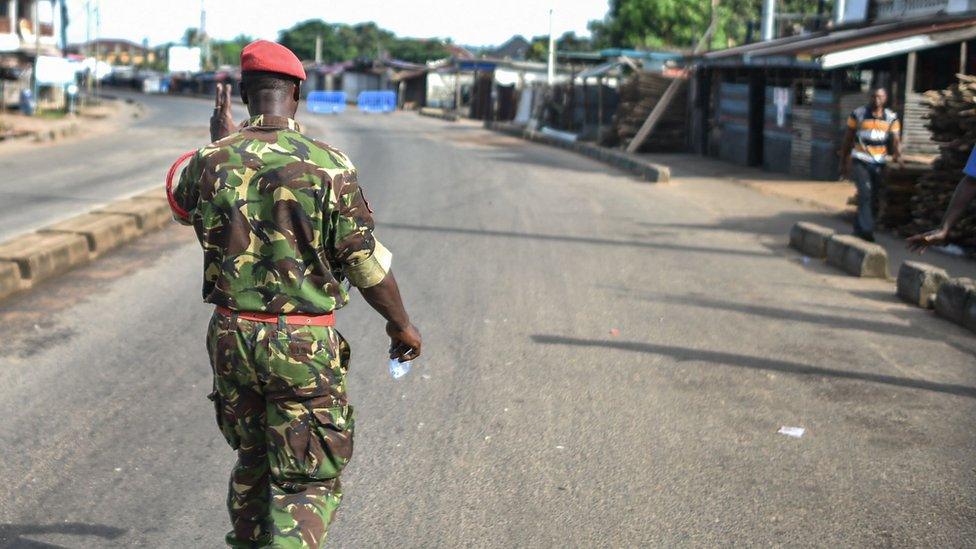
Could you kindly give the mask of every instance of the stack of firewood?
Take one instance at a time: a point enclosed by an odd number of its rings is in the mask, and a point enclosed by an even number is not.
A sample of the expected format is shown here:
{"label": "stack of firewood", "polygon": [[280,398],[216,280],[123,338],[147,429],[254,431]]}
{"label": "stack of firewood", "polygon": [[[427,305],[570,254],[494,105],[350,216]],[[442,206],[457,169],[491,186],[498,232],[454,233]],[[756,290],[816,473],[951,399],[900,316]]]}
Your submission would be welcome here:
{"label": "stack of firewood", "polygon": [[[912,221],[906,228],[908,232],[913,232],[932,229],[939,225],[976,140],[976,76],[958,75],[959,82],[944,90],[925,92],[923,102],[929,106],[928,125],[934,141],[939,143],[940,155],[932,165],[932,171],[922,177],[917,183],[911,207]],[[966,215],[950,234],[950,241],[969,247],[976,246],[976,206],[970,205]]]}
{"label": "stack of firewood", "polygon": [[[657,73],[637,72],[620,85],[619,90],[620,102],[613,120],[612,136],[614,141],[626,146],[637,133],[671,83],[673,79]],[[665,112],[640,150],[645,152],[654,151],[675,151],[686,150],[687,127],[687,81],[685,80]]]}
{"label": "stack of firewood", "polygon": [[878,216],[879,223],[886,227],[899,229],[902,234],[914,234],[908,228],[913,223],[912,201],[916,195],[919,181],[931,172],[932,157],[912,157],[906,159],[905,167],[901,168],[893,163],[889,164],[885,171],[885,181],[881,189],[880,204],[880,210]]}

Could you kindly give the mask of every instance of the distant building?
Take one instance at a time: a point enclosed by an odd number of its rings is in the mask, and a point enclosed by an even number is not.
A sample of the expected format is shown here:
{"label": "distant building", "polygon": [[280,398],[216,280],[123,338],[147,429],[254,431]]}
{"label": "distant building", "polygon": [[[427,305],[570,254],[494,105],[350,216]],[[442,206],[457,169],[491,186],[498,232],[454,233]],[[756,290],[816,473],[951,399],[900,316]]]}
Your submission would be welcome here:
{"label": "distant building", "polygon": [[67,52],[77,54],[87,57],[92,57],[114,66],[138,66],[155,63],[157,56],[156,51],[134,42],[122,39],[98,39],[90,42],[70,45]]}
{"label": "distant building", "polygon": [[838,153],[845,132],[847,115],[855,108],[866,103],[869,89],[882,86],[889,91],[889,106],[898,113],[903,122],[902,141],[907,154],[932,154],[938,150],[926,125],[921,94],[927,90],[944,88],[955,81],[955,73],[976,74],[976,4],[976,0],[848,0],[843,13],[836,13],[832,28],[800,35],[778,38],[705,54],[691,61],[696,69],[691,101],[694,106],[688,142],[693,150],[739,164],[823,180],[836,180],[839,169]]}
{"label": "distant building", "polygon": [[[52,0],[0,0],[0,66],[7,68],[29,65],[38,52],[42,55],[59,55],[58,36],[60,29],[60,20]],[[35,3],[37,10],[39,37],[35,31],[34,27],[35,15]]]}
{"label": "distant building", "polygon": [[61,23],[59,10],[55,10],[55,2],[51,0],[0,0],[0,79],[4,80],[0,103],[7,105],[15,104],[21,91],[31,87],[32,69],[35,58],[39,56],[61,56],[58,45]]}
{"label": "distant building", "polygon": [[496,59],[515,60],[525,60],[531,46],[530,42],[520,35],[516,35],[500,46],[489,52],[488,56]]}

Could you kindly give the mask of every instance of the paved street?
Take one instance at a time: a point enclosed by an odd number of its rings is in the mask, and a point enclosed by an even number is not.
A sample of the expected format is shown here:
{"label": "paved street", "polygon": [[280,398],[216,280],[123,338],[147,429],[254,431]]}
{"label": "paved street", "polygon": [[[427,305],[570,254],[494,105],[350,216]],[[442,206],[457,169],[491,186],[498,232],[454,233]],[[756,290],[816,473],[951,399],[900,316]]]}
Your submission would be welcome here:
{"label": "paved street", "polygon": [[[342,481],[347,496],[330,536],[334,547],[928,546],[970,546],[976,537],[976,340],[971,333],[897,301],[888,282],[852,279],[796,255],[784,246],[791,222],[823,216],[796,203],[679,169],[672,184],[651,185],[582,157],[483,130],[403,113],[369,116],[351,112],[339,117],[304,118],[310,133],[347,151],[356,163],[410,311],[425,337],[425,354],[408,377],[394,382],[386,371],[384,325],[359,296],[339,316],[340,329],[354,346],[349,388],[357,411],[356,453]],[[229,526],[223,501],[233,456],[214,425],[204,335],[211,310],[200,301],[201,253],[191,230],[174,225],[0,305],[3,345],[0,355],[0,548],[219,547]],[[151,98],[145,118],[119,135],[0,159],[0,238],[158,183],[174,155],[205,139],[210,105],[202,100]],[[807,429],[799,440],[776,433],[781,425]]]}
{"label": "paved street", "polygon": [[[131,195],[161,183],[170,164],[182,153],[200,146],[200,142],[208,140],[208,119],[213,108],[213,100],[150,96],[113,90],[110,94],[125,98],[138,98],[145,107],[139,118],[132,123],[122,121],[123,129],[90,139],[74,140],[58,146],[39,146],[27,151],[0,155],[0,169],[4,174],[4,182],[0,187],[0,240],[46,225],[55,220],[75,214],[84,213],[119,196]],[[244,109],[235,109],[238,116],[244,117]]]}

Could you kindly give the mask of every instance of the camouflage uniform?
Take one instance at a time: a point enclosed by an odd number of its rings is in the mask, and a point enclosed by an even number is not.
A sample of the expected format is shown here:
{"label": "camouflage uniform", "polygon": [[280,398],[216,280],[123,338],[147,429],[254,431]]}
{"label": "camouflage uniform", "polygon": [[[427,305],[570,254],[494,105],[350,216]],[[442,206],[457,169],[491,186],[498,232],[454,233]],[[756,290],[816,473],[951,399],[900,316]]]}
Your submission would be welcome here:
{"label": "camouflage uniform", "polygon": [[[234,547],[321,547],[341,496],[339,474],[352,455],[354,418],[345,392],[350,349],[335,328],[286,325],[285,313],[322,314],[340,308],[349,302],[343,279],[362,289],[380,283],[389,269],[390,253],[374,239],[372,213],[357,183],[355,167],[342,152],[303,136],[294,119],[258,115],[244,123],[242,130],[198,151],[183,173],[173,197],[191,216],[177,221],[193,225],[204,251],[204,301],[236,311],[230,317],[215,312],[209,327],[207,344],[214,375],[213,399],[219,428],[229,444],[238,451],[238,462],[231,475],[228,503],[233,528],[225,540]],[[237,311],[279,314],[277,323],[255,322],[238,318]]]}

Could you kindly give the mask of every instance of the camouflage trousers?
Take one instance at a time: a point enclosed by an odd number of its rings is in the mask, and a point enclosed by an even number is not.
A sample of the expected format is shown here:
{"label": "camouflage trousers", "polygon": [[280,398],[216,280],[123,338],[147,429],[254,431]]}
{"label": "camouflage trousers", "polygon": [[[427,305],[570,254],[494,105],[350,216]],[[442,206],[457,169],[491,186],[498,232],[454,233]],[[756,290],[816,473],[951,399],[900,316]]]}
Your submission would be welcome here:
{"label": "camouflage trousers", "polygon": [[248,321],[215,313],[209,326],[207,344],[214,375],[214,391],[209,397],[214,401],[218,426],[228,443],[239,455],[231,475],[227,503],[233,528],[225,539],[230,547],[318,548],[324,545],[328,528],[342,497],[339,475],[353,452],[354,411],[347,401],[346,377],[350,354],[348,344],[333,327],[287,326],[281,319],[277,324]]}

